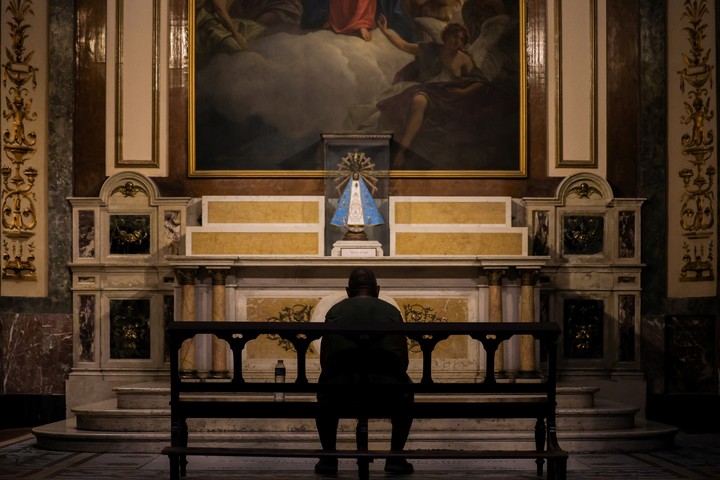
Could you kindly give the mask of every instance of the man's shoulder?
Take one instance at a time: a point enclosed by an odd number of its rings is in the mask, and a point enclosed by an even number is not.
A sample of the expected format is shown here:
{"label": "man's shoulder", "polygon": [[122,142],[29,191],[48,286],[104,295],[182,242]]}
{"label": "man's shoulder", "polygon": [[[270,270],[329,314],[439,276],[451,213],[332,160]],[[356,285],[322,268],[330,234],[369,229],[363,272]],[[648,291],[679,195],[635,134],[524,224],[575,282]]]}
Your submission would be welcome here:
{"label": "man's shoulder", "polygon": [[396,309],[394,305],[387,301],[381,298],[377,297],[353,297],[346,299],[355,302],[362,305],[367,305],[387,307],[389,308]]}
{"label": "man's shoulder", "polygon": [[351,297],[343,299],[334,305],[329,309],[328,313],[334,312],[345,309],[382,309],[399,312],[398,308],[391,303],[383,299],[375,297],[370,297],[358,296],[356,297]]}

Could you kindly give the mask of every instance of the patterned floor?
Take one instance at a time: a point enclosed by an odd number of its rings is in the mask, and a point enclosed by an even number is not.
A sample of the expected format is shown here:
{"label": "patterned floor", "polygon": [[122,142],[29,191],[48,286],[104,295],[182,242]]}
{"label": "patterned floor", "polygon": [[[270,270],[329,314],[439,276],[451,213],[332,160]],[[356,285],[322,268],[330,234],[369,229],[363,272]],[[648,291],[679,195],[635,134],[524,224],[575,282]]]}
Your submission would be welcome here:
{"label": "patterned floor", "polygon": [[[33,436],[25,436],[0,443],[0,479],[26,479],[101,480],[108,479],[159,480],[168,478],[168,461],[164,456],[151,454],[85,453],[48,451],[35,448]],[[683,479],[720,479],[720,435],[681,434],[676,437],[676,447],[667,451],[625,454],[571,454],[568,469],[568,480],[601,480],[648,479],[676,480]],[[186,480],[320,480],[324,478],[313,473],[314,460],[282,459],[250,459],[191,457]],[[411,480],[481,479],[486,480],[536,479],[533,462],[519,461],[431,461],[415,460],[415,474],[404,478]],[[357,471],[352,461],[341,461],[338,480],[357,479]],[[376,461],[371,467],[371,479],[388,479],[393,477],[382,472],[383,462]]]}

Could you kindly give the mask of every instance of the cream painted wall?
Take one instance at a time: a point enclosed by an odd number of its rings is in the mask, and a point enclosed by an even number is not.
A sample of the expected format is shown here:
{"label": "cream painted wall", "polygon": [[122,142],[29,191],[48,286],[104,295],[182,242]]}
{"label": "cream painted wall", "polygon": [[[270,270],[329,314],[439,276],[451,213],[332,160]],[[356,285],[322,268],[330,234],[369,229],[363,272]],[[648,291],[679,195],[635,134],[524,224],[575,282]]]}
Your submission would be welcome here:
{"label": "cream painted wall", "polygon": [[130,170],[150,176],[167,176],[168,168],[167,150],[168,136],[168,60],[169,37],[168,0],[107,0],[108,23],[107,44],[106,151],[106,171],[108,175]]}
{"label": "cream painted wall", "polygon": [[548,132],[548,175],[561,177],[588,170],[605,178],[606,172],[606,137],[606,0],[547,0],[547,30]]}

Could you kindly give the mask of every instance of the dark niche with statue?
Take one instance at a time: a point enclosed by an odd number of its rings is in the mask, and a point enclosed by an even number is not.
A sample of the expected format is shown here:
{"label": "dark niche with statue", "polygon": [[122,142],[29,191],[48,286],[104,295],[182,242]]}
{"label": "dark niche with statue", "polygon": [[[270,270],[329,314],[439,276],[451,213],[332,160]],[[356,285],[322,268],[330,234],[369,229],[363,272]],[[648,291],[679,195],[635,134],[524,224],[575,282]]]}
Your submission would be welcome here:
{"label": "dark niche with statue", "polygon": [[604,224],[604,217],[601,215],[566,215],[563,219],[563,252],[567,255],[586,255],[601,254],[603,250]]}
{"label": "dark niche with statue", "polygon": [[110,359],[149,359],[151,355],[150,336],[150,299],[119,299],[110,301]]}
{"label": "dark niche with statue", "polygon": [[563,309],[563,349],[565,358],[582,359],[601,359],[604,355],[604,320],[604,307],[603,300],[585,299],[565,299]]}
{"label": "dark niche with statue", "polygon": [[146,255],[150,253],[151,225],[150,215],[110,215],[109,227],[110,249],[110,254],[129,255]]}

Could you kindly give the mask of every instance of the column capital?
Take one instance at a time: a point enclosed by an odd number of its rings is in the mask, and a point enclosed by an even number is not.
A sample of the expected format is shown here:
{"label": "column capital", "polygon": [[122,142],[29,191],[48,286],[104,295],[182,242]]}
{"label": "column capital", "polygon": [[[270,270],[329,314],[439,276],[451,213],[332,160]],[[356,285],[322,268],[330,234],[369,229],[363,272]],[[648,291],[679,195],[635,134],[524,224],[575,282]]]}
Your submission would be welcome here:
{"label": "column capital", "polygon": [[225,285],[226,279],[230,272],[230,268],[208,268],[207,270],[212,280],[212,285]]}
{"label": "column capital", "polygon": [[506,269],[486,269],[484,270],[488,280],[490,286],[498,286],[502,284],[502,279],[506,272]]}
{"label": "column capital", "polygon": [[174,268],[175,277],[180,285],[194,285],[198,272],[198,268]]}
{"label": "column capital", "polygon": [[521,286],[533,286],[536,284],[539,277],[539,269],[517,269],[521,280]]}

